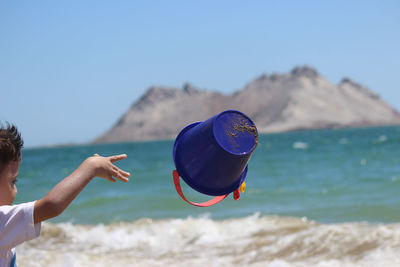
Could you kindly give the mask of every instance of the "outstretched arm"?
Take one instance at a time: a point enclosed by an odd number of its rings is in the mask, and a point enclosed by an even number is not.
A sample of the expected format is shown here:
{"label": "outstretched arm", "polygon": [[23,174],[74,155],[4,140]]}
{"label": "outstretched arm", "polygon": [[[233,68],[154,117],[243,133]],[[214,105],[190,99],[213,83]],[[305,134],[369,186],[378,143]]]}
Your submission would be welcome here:
{"label": "outstretched arm", "polygon": [[60,215],[69,205],[72,201],[95,176],[106,179],[112,182],[117,181],[112,177],[128,183],[130,174],[120,169],[113,164],[114,162],[127,158],[126,154],[107,157],[103,157],[96,154],[94,156],[87,159],[71,174],[60,182],[43,198],[35,202],[34,211],[34,224]]}

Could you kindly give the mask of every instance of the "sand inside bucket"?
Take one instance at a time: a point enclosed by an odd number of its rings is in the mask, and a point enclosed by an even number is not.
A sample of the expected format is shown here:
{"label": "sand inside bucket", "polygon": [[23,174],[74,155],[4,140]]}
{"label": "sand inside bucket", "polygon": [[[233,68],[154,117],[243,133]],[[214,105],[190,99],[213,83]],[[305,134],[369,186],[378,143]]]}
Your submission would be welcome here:
{"label": "sand inside bucket", "polygon": [[254,147],[256,147],[258,143],[258,133],[256,127],[253,125],[249,124],[249,121],[239,116],[233,120],[232,121],[230,127],[226,127],[226,135],[229,136],[232,141],[237,137],[239,132],[241,133],[245,133],[246,132],[251,134],[254,135],[255,139],[255,143]]}

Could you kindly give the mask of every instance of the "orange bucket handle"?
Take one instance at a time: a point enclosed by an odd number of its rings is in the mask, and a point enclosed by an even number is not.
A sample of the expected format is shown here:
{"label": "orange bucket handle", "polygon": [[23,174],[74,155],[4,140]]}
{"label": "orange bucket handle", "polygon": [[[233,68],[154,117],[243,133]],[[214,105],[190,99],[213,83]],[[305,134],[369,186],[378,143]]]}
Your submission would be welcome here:
{"label": "orange bucket handle", "polygon": [[[220,196],[216,196],[216,197],[208,201],[201,203],[197,203],[189,201],[184,195],[180,184],[180,177],[177,171],[175,169],[172,174],[173,174],[173,178],[175,186],[177,192],[183,200],[192,205],[199,207],[206,207],[214,205],[218,203],[227,197],[229,194],[224,195]],[[239,200],[240,194],[239,189],[237,189],[233,192],[233,196],[235,200]]]}

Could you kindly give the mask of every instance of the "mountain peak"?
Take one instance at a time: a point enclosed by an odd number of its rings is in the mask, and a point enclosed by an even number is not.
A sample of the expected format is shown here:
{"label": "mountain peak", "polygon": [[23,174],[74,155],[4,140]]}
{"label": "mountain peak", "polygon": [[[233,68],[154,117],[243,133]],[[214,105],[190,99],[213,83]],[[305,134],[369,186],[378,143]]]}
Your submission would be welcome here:
{"label": "mountain peak", "polygon": [[183,89],[184,93],[191,94],[193,94],[199,92],[199,90],[198,90],[193,86],[189,83],[188,82],[183,85]]}
{"label": "mountain peak", "polygon": [[347,77],[344,77],[339,84],[340,85],[342,85],[347,84],[357,88],[362,88],[362,86],[358,83],[354,81]]}
{"label": "mountain peak", "polygon": [[[176,136],[180,130],[190,123],[197,121],[202,121],[224,110],[231,109],[239,110],[250,116],[257,126],[259,133],[279,132],[300,129],[333,128],[344,127],[390,125],[400,125],[400,114],[388,105],[369,89],[347,78],[343,79],[340,84],[334,85],[320,76],[316,70],[308,66],[295,67],[290,73],[268,75],[264,74],[253,80],[242,89],[230,95],[225,95],[211,91],[199,90],[189,83],[185,83],[182,88],[150,87],[142,97],[126,112],[115,126],[94,141],[99,143],[129,141],[170,139]],[[312,81],[301,82],[305,78]],[[319,82],[314,82],[317,78]]]}
{"label": "mountain peak", "polygon": [[145,94],[144,97],[146,99],[159,100],[168,97],[175,95],[173,94],[174,90],[172,89],[161,87],[151,86]]}
{"label": "mountain peak", "polygon": [[301,76],[311,78],[315,78],[319,76],[318,72],[313,68],[309,66],[305,65],[306,66],[300,66],[296,67],[291,71],[291,75],[296,77],[300,77]]}
{"label": "mountain peak", "polygon": [[339,84],[339,87],[348,86],[353,88],[363,93],[371,98],[378,99],[380,98],[379,95],[378,95],[367,88],[356,82],[347,77],[344,77]]}

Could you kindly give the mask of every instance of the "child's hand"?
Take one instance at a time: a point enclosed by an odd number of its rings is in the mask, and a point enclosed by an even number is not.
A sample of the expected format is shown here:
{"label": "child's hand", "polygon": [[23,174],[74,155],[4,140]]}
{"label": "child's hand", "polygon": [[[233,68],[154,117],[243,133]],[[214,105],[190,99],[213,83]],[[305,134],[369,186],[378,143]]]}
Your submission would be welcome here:
{"label": "child's hand", "polygon": [[113,182],[117,181],[112,177],[128,183],[130,174],[120,169],[112,163],[127,158],[126,154],[104,157],[95,154],[94,156],[88,158],[71,174],[60,182],[44,197],[35,202],[34,213],[34,224],[57,216],[63,212],[72,201],[95,176],[97,176]]}
{"label": "child's hand", "polygon": [[94,176],[106,179],[112,182],[117,182],[113,177],[114,177],[124,182],[128,182],[129,180],[130,173],[124,171],[119,168],[112,163],[127,158],[127,154],[116,155],[108,157],[103,157],[95,153],[94,156],[87,159],[86,161],[89,165],[94,171]]}

